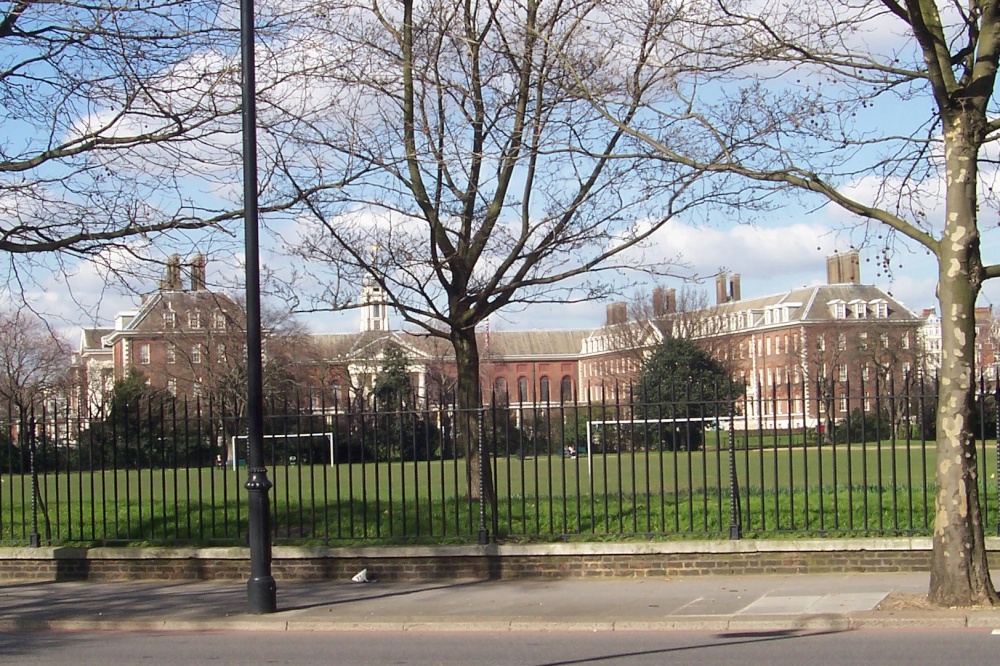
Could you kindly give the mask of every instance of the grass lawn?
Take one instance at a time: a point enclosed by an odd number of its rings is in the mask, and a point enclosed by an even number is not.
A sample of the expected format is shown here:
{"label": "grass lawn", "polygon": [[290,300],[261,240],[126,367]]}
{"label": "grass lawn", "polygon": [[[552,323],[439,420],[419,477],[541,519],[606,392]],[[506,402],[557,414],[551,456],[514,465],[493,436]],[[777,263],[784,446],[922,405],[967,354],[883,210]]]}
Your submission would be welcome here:
{"label": "grass lawn", "polygon": [[[641,452],[570,458],[546,456],[496,459],[497,516],[487,515],[489,531],[506,538],[620,538],[624,536],[727,536],[731,510],[728,450],[693,452]],[[884,444],[743,449],[735,453],[743,532],[748,535],[844,533],[889,534],[926,533],[933,499],[934,448]],[[468,500],[464,460],[322,466],[278,466],[270,468],[272,512],[277,542],[318,543],[466,540],[479,530],[479,504]],[[129,542],[156,543],[243,543],[246,529],[245,470],[203,468],[108,472],[66,472],[40,476],[39,534],[55,543]],[[0,487],[0,541],[23,543],[32,529],[30,477],[3,475]],[[979,461],[987,487],[987,524],[996,524],[996,445],[988,441]]]}

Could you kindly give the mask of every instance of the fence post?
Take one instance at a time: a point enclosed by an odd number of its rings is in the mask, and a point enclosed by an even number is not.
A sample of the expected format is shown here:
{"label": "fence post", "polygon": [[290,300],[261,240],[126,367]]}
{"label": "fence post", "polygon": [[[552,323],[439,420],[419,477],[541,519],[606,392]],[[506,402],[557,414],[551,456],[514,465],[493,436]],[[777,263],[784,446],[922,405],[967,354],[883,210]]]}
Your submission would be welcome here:
{"label": "fence post", "polygon": [[[1000,373],[998,373],[999,368],[995,364],[993,374],[995,382],[994,393],[995,422],[997,427],[996,436],[996,442],[995,446],[997,455],[996,472],[996,480],[998,495],[997,530],[997,535],[1000,536]],[[984,496],[984,504],[989,500]],[[986,495],[985,490],[984,486],[984,495]]]}
{"label": "fence post", "polygon": [[489,544],[489,531],[486,524],[486,504],[485,481],[485,473],[484,466],[489,464],[485,451],[484,422],[485,406],[480,405],[478,409],[478,438],[479,476],[478,480],[479,486],[479,519],[478,542],[481,546]]}
{"label": "fence post", "polygon": [[38,529],[38,478],[36,464],[36,451],[35,428],[34,417],[29,422],[29,428],[27,434],[29,446],[29,459],[31,479],[31,501],[32,523],[32,531],[29,535],[29,547],[34,548],[40,547],[40,535]]}
{"label": "fence post", "polygon": [[732,413],[729,420],[729,457],[730,479],[730,527],[729,531],[731,540],[740,540],[742,535],[740,501],[736,463],[734,428],[735,423]]}

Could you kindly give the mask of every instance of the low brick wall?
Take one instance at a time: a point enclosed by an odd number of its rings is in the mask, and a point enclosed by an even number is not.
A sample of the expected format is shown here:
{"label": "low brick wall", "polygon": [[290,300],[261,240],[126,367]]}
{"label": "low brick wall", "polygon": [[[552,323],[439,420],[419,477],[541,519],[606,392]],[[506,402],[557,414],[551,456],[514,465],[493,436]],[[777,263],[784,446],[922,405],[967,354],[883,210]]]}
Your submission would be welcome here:
{"label": "low brick wall", "polygon": [[[600,543],[374,548],[308,548],[276,547],[273,551],[272,573],[277,581],[346,580],[365,567],[370,577],[389,581],[480,580],[526,578],[547,579],[571,577],[669,577],[704,575],[928,571],[931,545],[930,538],[888,539],[771,540],[626,543]],[[9,548],[0,550],[0,580],[14,581],[127,580],[245,580],[249,570],[249,551],[244,548]],[[991,565],[1000,567],[1000,537],[987,539]]]}

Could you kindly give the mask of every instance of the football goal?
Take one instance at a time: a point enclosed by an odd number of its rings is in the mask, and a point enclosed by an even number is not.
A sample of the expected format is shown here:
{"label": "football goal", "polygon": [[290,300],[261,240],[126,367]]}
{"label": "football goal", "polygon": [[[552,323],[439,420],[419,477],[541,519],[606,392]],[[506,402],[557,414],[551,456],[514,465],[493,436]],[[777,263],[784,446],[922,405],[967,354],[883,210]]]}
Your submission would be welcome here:
{"label": "football goal", "polygon": [[[334,466],[334,432],[329,432],[314,433],[265,434],[261,437],[265,443],[265,463],[270,464],[311,464],[315,458],[312,454],[317,446],[328,449],[330,465]],[[248,435],[236,435],[231,437],[228,465],[234,470],[247,464]]]}

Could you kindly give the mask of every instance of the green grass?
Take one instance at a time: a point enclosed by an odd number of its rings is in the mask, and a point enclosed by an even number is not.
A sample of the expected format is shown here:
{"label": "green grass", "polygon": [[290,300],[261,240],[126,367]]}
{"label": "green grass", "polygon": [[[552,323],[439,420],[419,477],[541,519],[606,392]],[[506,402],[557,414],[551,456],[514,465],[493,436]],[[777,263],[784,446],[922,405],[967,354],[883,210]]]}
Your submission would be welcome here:
{"label": "green grass", "polygon": [[[490,532],[506,539],[588,539],[642,537],[714,537],[728,535],[731,505],[728,451],[710,450],[702,452],[641,452],[573,458],[549,457],[500,459],[496,462],[497,516],[487,516]],[[926,534],[933,497],[934,453],[913,448],[851,445],[737,450],[736,465],[744,535]],[[277,543],[323,543],[442,542],[471,540],[479,530],[479,504],[468,500],[463,460],[361,465],[272,467],[267,471],[275,485],[270,494]],[[197,469],[48,474],[40,477],[39,534],[54,543],[243,543],[246,533],[245,470]],[[23,543],[32,530],[29,476],[3,475],[0,490],[0,542]],[[990,521],[996,522],[996,444],[988,443],[982,465]]]}

